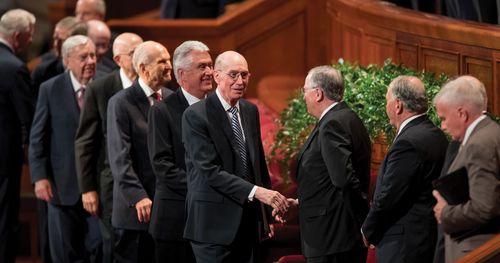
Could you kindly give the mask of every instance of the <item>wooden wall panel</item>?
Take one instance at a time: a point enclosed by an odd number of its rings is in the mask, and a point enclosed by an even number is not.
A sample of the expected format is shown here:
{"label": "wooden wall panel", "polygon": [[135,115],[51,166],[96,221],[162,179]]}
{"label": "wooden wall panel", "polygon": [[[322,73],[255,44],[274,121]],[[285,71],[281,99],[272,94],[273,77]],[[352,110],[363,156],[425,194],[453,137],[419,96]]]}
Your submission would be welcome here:
{"label": "wooden wall panel", "polygon": [[413,44],[408,44],[398,43],[396,49],[396,54],[397,52],[395,63],[398,63],[414,69],[418,69],[418,46]]}
{"label": "wooden wall panel", "polygon": [[435,49],[430,47],[422,47],[419,61],[421,62],[418,69],[424,69],[424,70],[438,74],[444,73],[450,76],[455,76],[460,74],[460,57],[458,52],[447,51]]}
{"label": "wooden wall panel", "polygon": [[356,27],[352,26],[345,24],[341,27],[342,29],[340,36],[342,52],[340,53],[340,57],[347,61],[353,62],[357,62],[361,63],[362,57],[363,32]]}
{"label": "wooden wall panel", "polygon": [[[491,60],[487,60],[479,59],[471,57],[464,57],[463,62],[464,60],[464,74],[468,74],[476,77],[485,84],[486,90],[488,98],[492,98],[494,97],[493,79],[492,74],[493,74]],[[488,102],[488,109],[490,112],[493,108],[492,107],[493,99],[489,99]]]}
{"label": "wooden wall panel", "polygon": [[493,68],[493,98],[489,98],[489,104],[493,105],[492,106],[492,112],[497,115],[500,115],[500,51],[498,52],[493,52],[492,54]]}

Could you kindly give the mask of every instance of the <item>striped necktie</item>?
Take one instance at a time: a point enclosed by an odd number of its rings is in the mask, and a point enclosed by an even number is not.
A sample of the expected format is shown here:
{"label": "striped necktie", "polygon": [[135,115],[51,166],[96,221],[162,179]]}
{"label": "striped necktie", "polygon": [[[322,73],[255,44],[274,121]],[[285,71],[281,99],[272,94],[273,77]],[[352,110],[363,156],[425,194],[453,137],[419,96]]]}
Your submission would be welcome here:
{"label": "striped necktie", "polygon": [[240,155],[242,162],[242,174],[245,179],[248,179],[247,155],[246,146],[242,131],[239,120],[238,113],[238,109],[235,107],[231,107],[228,111],[232,114],[231,121],[231,125],[234,137],[235,137],[236,143],[236,147]]}

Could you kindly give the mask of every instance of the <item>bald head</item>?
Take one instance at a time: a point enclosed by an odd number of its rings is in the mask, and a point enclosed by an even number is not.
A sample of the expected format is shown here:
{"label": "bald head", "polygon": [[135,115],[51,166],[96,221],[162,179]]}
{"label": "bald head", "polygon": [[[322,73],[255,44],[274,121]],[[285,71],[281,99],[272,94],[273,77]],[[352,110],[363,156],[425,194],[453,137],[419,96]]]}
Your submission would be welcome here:
{"label": "bald head", "polygon": [[110,46],[111,32],[108,26],[104,22],[97,20],[91,20],[87,22],[88,30],[87,36],[93,41],[96,47],[96,52],[98,62],[104,57]]}
{"label": "bald head", "polygon": [[240,54],[234,51],[226,51],[218,56],[216,59],[214,68],[215,70],[214,75],[214,79],[217,84],[217,90],[227,103],[233,106],[237,103],[239,99],[243,97],[246,91],[249,82],[250,74],[248,68],[248,64],[245,58]]}
{"label": "bald head", "polygon": [[116,63],[124,72],[127,77],[132,81],[137,77],[137,75],[132,65],[132,57],[135,49],[139,44],[143,43],[143,39],[139,35],[132,33],[123,33],[118,35],[113,44],[113,58]]}
{"label": "bald head", "polygon": [[78,0],[75,9],[75,16],[80,20],[86,22],[90,20],[99,20],[104,21],[106,10],[106,6],[104,0]]}
{"label": "bald head", "polygon": [[152,41],[146,41],[136,47],[133,56],[133,65],[140,78],[149,86],[154,90],[158,90],[168,82],[171,80],[171,72],[172,68],[170,60],[170,55],[167,49],[160,43]]}

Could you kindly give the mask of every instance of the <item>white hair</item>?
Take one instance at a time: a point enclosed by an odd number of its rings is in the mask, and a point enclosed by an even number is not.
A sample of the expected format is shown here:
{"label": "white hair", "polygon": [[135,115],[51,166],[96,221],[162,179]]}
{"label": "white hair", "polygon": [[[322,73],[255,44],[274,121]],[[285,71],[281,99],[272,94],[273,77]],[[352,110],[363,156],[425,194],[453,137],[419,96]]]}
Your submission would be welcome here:
{"label": "white hair", "polygon": [[189,66],[193,62],[189,55],[191,51],[195,51],[208,52],[210,51],[208,47],[203,42],[193,40],[189,40],[184,42],[175,49],[173,56],[173,68],[174,74],[177,80],[179,80],[177,70],[180,69],[184,69]]}
{"label": "white hair", "polygon": [[0,34],[6,37],[12,35],[16,32],[29,32],[35,24],[36,20],[35,16],[31,13],[22,9],[14,9],[7,12],[1,17],[0,22]]}
{"label": "white hair", "polygon": [[476,81],[481,85],[475,85],[469,80],[470,76],[462,76],[446,83],[438,93],[433,100],[434,104],[441,103],[448,105],[453,105],[468,106],[469,110],[470,110],[476,113],[481,113],[485,108],[487,102],[487,98],[485,93],[484,86],[480,81]]}
{"label": "white hair", "polygon": [[88,43],[89,41],[93,43],[91,39],[86,36],[82,35],[74,35],[76,36],[72,36],[65,40],[63,44],[61,49],[62,57],[65,58],[69,55],[73,48],[80,45],[84,45]]}
{"label": "white hair", "polygon": [[153,46],[158,45],[163,46],[159,43],[154,41],[145,41],[137,46],[134,52],[132,60],[133,66],[135,71],[138,73],[140,72],[140,65],[142,64],[147,65],[153,62],[155,58],[154,59],[154,55],[156,55],[156,52],[151,52]]}

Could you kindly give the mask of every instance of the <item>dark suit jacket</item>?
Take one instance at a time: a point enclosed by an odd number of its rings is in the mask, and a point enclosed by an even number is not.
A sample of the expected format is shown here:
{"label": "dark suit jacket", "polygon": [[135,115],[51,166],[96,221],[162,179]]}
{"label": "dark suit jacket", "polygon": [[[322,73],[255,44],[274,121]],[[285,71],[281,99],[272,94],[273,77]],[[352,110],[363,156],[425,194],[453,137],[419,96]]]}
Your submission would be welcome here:
{"label": "dark suit jacket", "polygon": [[[107,113],[107,136],[108,158],[114,181],[113,196],[112,225],[117,228],[133,230],[148,230],[148,224],[138,222],[135,204],[144,198],[148,198],[153,199],[155,190],[155,177],[152,170],[147,148],[147,138],[148,114],[150,107],[148,99],[136,80],[131,87],[123,90],[114,95],[109,101]],[[164,88],[162,91],[164,98],[173,92]]]}
{"label": "dark suit jacket", "polygon": [[183,232],[185,224],[185,202],[187,190],[186,178],[185,153],[182,141],[181,127],[182,123],[182,114],[189,105],[181,90],[179,88],[175,93],[151,107],[149,114],[148,131],[148,148],[153,170],[156,176],[156,190],[153,204],[153,208],[149,231],[154,238],[165,240],[183,240]]}
{"label": "dark suit jacket", "polygon": [[34,111],[34,103],[28,70],[23,62],[13,54],[11,50],[0,42],[0,125],[1,129],[0,144],[0,178],[0,184],[6,178],[19,179],[21,166],[24,159],[22,145],[27,143]]}
{"label": "dark suit jacket", "polygon": [[[254,184],[242,178],[242,172],[236,167],[241,167],[241,159],[235,147],[235,141],[227,114],[214,91],[204,100],[190,106],[184,113],[182,123],[182,139],[186,153],[186,165],[188,189],[187,201],[187,218],[184,237],[198,242],[225,245],[232,244],[242,219],[243,207],[248,201],[248,196]],[[270,188],[270,181],[262,147],[258,109],[255,105],[243,99],[240,99],[240,114],[250,158],[250,167],[254,171],[255,184]],[[262,219],[262,213],[256,216],[256,226]]]}
{"label": "dark suit jacket", "polygon": [[444,134],[424,115],[409,122],[398,135],[389,150],[381,166],[374,195],[374,199],[369,213],[363,225],[362,230],[370,244],[378,245],[380,241],[393,235],[403,235],[401,262],[432,262],[436,237],[436,223],[433,213],[433,207],[436,201],[432,195],[432,181],[439,177],[442,167],[448,143]]}
{"label": "dark suit jacket", "polygon": [[302,243],[302,251],[305,257],[315,257],[329,255],[363,247],[361,236],[359,229],[368,211],[368,202],[366,198],[367,189],[362,189],[361,185],[369,185],[371,147],[370,140],[366,129],[359,118],[344,102],[340,102],[325,114],[316,126],[301,150],[298,159],[297,174],[299,209],[299,219]]}
{"label": "dark suit jacket", "polygon": [[74,89],[72,85],[69,72],[65,72],[43,83],[40,88],[33,125],[30,136],[30,144],[29,153],[30,169],[32,181],[34,183],[42,179],[48,179],[51,183],[54,196],[51,203],[57,205],[75,205],[80,199],[80,193],[78,186],[75,167],[74,140],[78,125],[80,112]]}
{"label": "dark suit jacket", "polygon": [[[500,233],[500,126],[488,117],[484,118],[486,119],[481,120],[472,132],[468,140],[457,155],[449,168],[448,173],[455,171],[465,166],[467,171],[469,182],[469,192],[470,200],[462,204],[453,206],[449,205],[444,207],[442,211],[441,218],[442,222],[441,226],[444,232],[453,236],[457,233],[467,231],[469,233],[465,239],[458,241],[458,249],[452,249],[455,251],[469,251],[477,247],[495,234]],[[457,253],[452,256],[456,259],[464,254]],[[446,250],[452,244],[445,243]]]}
{"label": "dark suit jacket", "polygon": [[123,89],[118,69],[110,74],[103,78],[93,81],[88,87],[85,94],[85,106],[81,113],[78,129],[76,135],[75,144],[76,170],[81,193],[85,193],[91,191],[96,191],[99,193],[101,202],[108,207],[112,207],[112,188],[113,180],[106,152],[106,134],[107,108],[109,99],[116,93]]}

